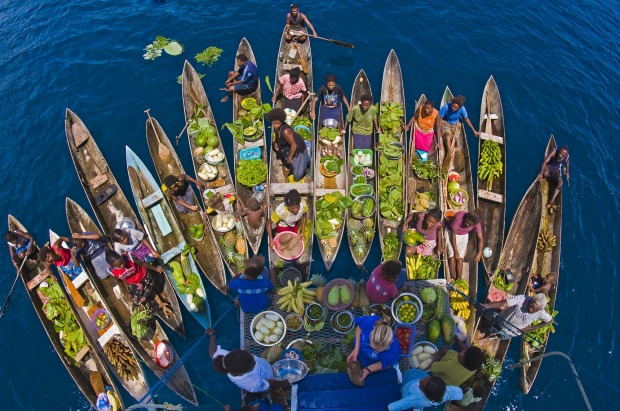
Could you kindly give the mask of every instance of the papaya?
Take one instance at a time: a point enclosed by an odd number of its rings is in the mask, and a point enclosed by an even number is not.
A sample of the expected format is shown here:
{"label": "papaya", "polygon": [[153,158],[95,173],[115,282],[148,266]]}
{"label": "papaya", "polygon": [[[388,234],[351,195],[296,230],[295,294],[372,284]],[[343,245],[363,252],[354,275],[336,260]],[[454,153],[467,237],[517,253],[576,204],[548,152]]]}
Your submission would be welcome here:
{"label": "papaya", "polygon": [[443,337],[446,343],[450,344],[453,341],[455,333],[455,322],[451,316],[446,315],[441,318],[441,328]]}
{"label": "papaya", "polygon": [[329,305],[333,307],[334,306],[338,305],[340,301],[340,289],[338,286],[334,286],[329,290],[327,301]]}
{"label": "papaya", "polygon": [[440,326],[439,321],[435,320],[431,320],[427,325],[426,333],[427,339],[428,341],[433,342],[437,341],[440,335]]}
{"label": "papaya", "polygon": [[349,304],[351,302],[352,298],[351,292],[348,286],[345,285],[340,288],[339,298],[340,296],[340,301],[345,304]]}

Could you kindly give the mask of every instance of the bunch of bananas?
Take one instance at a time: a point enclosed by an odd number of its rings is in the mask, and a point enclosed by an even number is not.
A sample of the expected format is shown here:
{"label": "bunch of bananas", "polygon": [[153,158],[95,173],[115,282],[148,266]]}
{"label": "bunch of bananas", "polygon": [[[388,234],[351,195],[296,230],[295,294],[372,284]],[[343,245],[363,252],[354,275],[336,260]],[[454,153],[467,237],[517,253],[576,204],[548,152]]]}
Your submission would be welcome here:
{"label": "bunch of bananas", "polygon": [[503,166],[501,152],[499,144],[491,140],[485,140],[482,145],[479,164],[478,175],[481,181],[487,181],[486,190],[491,190],[493,179],[499,177],[503,172]]}
{"label": "bunch of bananas", "polygon": [[537,246],[537,250],[544,252],[552,251],[556,244],[557,239],[555,235],[551,234],[546,226],[539,232]]}
{"label": "bunch of bananas", "polygon": [[121,341],[116,338],[112,338],[103,348],[104,352],[109,359],[111,364],[116,367],[119,376],[123,379],[129,381],[137,380],[138,372],[136,360],[130,348],[124,345]]}
{"label": "bunch of bananas", "polygon": [[469,284],[464,279],[458,279],[454,281],[451,284],[461,292],[454,290],[450,290],[450,306],[454,313],[459,316],[466,320],[470,317],[471,313],[468,300],[459,293],[466,295],[470,294],[469,293]]}
{"label": "bunch of bananas", "polygon": [[279,304],[282,311],[290,312],[292,311],[303,316],[305,304],[310,303],[314,301],[315,292],[306,288],[312,284],[311,281],[300,283],[296,279],[294,285],[289,279],[287,286],[284,287],[278,290],[278,294],[280,297],[276,303]]}

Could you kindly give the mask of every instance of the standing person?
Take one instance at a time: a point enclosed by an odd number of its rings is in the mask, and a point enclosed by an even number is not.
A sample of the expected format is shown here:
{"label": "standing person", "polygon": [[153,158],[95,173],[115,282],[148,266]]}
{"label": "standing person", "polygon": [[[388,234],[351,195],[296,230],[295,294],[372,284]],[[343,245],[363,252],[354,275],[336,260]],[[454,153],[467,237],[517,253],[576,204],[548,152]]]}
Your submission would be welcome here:
{"label": "standing person", "polygon": [[[406,255],[410,255],[419,254],[424,256],[433,255],[438,255],[444,251],[443,239],[440,231],[443,227],[442,218],[442,211],[438,208],[433,208],[426,213],[424,212],[412,213],[404,220],[404,227],[415,228],[425,239],[424,243],[416,247],[406,246]],[[413,220],[414,215],[416,219],[414,223]]]}
{"label": "standing person", "polygon": [[221,99],[221,102],[225,102],[235,93],[242,95],[252,94],[257,89],[259,82],[259,76],[257,66],[251,61],[249,61],[247,55],[243,54],[236,55],[236,61],[238,68],[236,71],[229,71],[225,84],[226,88],[224,89],[229,93]]}
{"label": "standing person", "polygon": [[319,115],[320,113],[319,123],[322,124],[324,119],[333,119],[339,122],[341,121],[342,111],[342,102],[346,105],[348,111],[350,111],[350,105],[345,95],[341,86],[336,83],[336,77],[332,74],[328,74],[325,79],[325,84],[320,87],[313,98],[311,107],[310,117],[313,121],[316,117],[315,110],[316,102],[320,100],[320,106]]}
{"label": "standing person", "polygon": [[270,273],[268,269],[265,265],[265,258],[261,255],[256,255],[245,260],[245,271],[236,275],[226,286],[226,291],[233,290],[237,291],[242,310],[246,313],[258,313],[266,309],[272,301],[267,294],[274,289],[275,279],[275,272]]}
{"label": "standing person", "polygon": [[198,207],[195,203],[195,195],[189,183],[190,182],[194,183],[200,192],[203,186],[200,182],[186,174],[182,174],[178,176],[169,175],[164,178],[164,183],[162,186],[162,190],[168,198],[172,200],[176,209],[183,214],[188,214],[197,211]]}
{"label": "standing person", "polygon": [[160,255],[151,245],[147,238],[146,239],[143,232],[130,228],[124,229],[114,229],[110,236],[114,244],[114,251],[119,254],[130,254],[140,260],[143,260],[149,263],[154,262]]}
{"label": "standing person", "polygon": [[480,134],[474,127],[468,117],[467,111],[464,105],[466,100],[464,96],[458,95],[449,102],[445,104],[440,108],[439,115],[443,119],[442,128],[442,134],[445,138],[446,149],[446,153],[452,152],[452,139],[456,137],[456,130],[461,119],[464,120],[477,137]]}
{"label": "standing person", "polygon": [[15,268],[19,269],[24,257],[36,261],[38,257],[37,254],[37,248],[35,245],[34,239],[29,233],[18,230],[7,231],[5,237],[9,250],[11,260]]}
{"label": "standing person", "polygon": [[52,264],[56,265],[60,270],[72,280],[74,280],[78,275],[82,273],[82,269],[75,255],[75,250],[66,248],[63,246],[63,242],[69,243],[70,239],[66,237],[59,237],[51,247],[43,246],[39,252],[39,260],[49,267]]}
{"label": "standing person", "polygon": [[463,393],[461,388],[456,386],[447,386],[445,382],[439,377],[435,376],[429,376],[423,371],[416,369],[410,369],[403,374],[403,383],[401,389],[402,399],[389,404],[388,411],[402,411],[412,409],[417,410],[428,407],[435,407],[447,401],[455,401],[463,399]]}
{"label": "standing person", "polygon": [[[553,321],[552,316],[546,312],[547,298],[544,294],[539,293],[532,297],[524,295],[511,296],[501,301],[482,304],[485,308],[502,310],[494,319],[492,327],[492,334],[496,334],[500,339],[509,339],[519,335],[524,332],[530,332],[548,325]],[[541,323],[535,326],[530,325],[537,320],[541,320]]]}
{"label": "standing person", "polygon": [[401,262],[397,260],[390,260],[381,264],[374,269],[366,282],[365,289],[371,303],[384,303],[391,299],[395,298],[398,293],[399,288],[403,286],[406,276],[406,270],[402,268]]}
{"label": "standing person", "polygon": [[105,251],[109,249],[108,245],[101,236],[95,233],[86,232],[84,233],[72,233],[72,240],[74,252],[76,258],[81,258],[92,266],[96,274],[100,279],[104,279],[108,277],[107,264],[105,256]]}
{"label": "standing person", "polygon": [[454,350],[445,348],[441,349],[438,354],[431,367],[431,373],[435,376],[439,377],[448,385],[455,386],[459,386],[466,382],[471,377],[472,377],[485,361],[485,356],[483,351],[477,346],[466,347],[464,343],[455,337],[454,340],[459,348],[458,352]]}
{"label": "standing person", "polygon": [[275,108],[266,115],[267,120],[272,123],[272,129],[276,136],[271,148],[276,151],[277,157],[282,163],[282,164],[293,177],[294,181],[300,181],[305,175],[309,165],[310,159],[305,142],[301,136],[285,123],[286,117],[284,110]]}
{"label": "standing person", "polygon": [[275,247],[274,241],[273,228],[274,225],[277,233],[288,231],[294,232],[304,236],[307,219],[308,205],[306,201],[302,199],[298,191],[294,189],[285,194],[283,203],[279,204],[271,215],[271,222],[266,224],[270,247]]}
{"label": "standing person", "polygon": [[[554,184],[555,188],[551,197],[547,205],[547,208],[558,208],[554,203],[556,198],[559,193],[562,186],[563,185],[562,174],[564,174],[570,187],[569,162],[569,154],[568,147],[563,146],[551,153],[544,159],[540,172],[537,177],[538,181],[544,177]],[[563,170],[564,164],[567,167]]]}
{"label": "standing person", "polygon": [[437,149],[442,138],[441,118],[437,109],[435,109],[433,100],[426,100],[425,103],[418,108],[405,127],[408,131],[413,124],[414,130],[413,142],[416,152],[422,161],[427,161],[428,157],[428,153],[433,147],[433,140],[436,135],[435,147]]}
{"label": "standing person", "polygon": [[357,386],[363,386],[366,378],[374,372],[377,372],[398,364],[401,352],[398,341],[394,337],[394,333],[388,322],[376,315],[358,317],[355,320],[356,328],[354,349],[347,358],[347,369],[351,382]]}
{"label": "standing person", "polygon": [[218,373],[227,375],[230,381],[245,392],[254,393],[264,393],[274,388],[279,387],[287,388],[291,383],[287,380],[279,381],[274,379],[273,371],[271,365],[264,359],[253,355],[246,350],[238,349],[230,351],[222,349],[217,343],[216,331],[212,328],[208,328],[205,332],[210,338],[209,349],[209,354],[213,361],[213,369]]}
{"label": "standing person", "polygon": [[298,66],[291,69],[289,74],[285,74],[278,78],[278,79],[274,93],[272,97],[272,103],[275,103],[278,98],[283,98],[283,108],[291,109],[296,111],[298,115],[304,99],[309,94],[303,79],[301,77],[301,71]]}
{"label": "standing person", "polygon": [[470,240],[469,235],[472,230],[475,230],[477,237],[477,253],[474,260],[477,264],[481,259],[484,246],[484,242],[481,225],[478,216],[473,212],[458,211],[448,223],[448,228],[445,232],[445,239],[447,247],[449,265],[451,276],[457,275],[451,279],[460,279],[462,275],[463,260],[466,253],[468,244]]}
{"label": "standing person", "polygon": [[303,43],[307,38],[307,27],[312,31],[314,39],[318,36],[313,26],[305,15],[299,12],[299,8],[297,4],[290,4],[290,11],[286,17],[285,33],[284,37],[286,42],[295,41],[293,42]]}
{"label": "standing person", "polygon": [[382,131],[377,119],[377,110],[373,104],[373,97],[369,94],[363,94],[360,98],[360,103],[352,107],[346,117],[344,126],[341,130],[341,134],[344,134],[349,123],[352,123],[353,145],[352,149],[374,149],[373,138],[373,124],[375,130],[381,135]]}

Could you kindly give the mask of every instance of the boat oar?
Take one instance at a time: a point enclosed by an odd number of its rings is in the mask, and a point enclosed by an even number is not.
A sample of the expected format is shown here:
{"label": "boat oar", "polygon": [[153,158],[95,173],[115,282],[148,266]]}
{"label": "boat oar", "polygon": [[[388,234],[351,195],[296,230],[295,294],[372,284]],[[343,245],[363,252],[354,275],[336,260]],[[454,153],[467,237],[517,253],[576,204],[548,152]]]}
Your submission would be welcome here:
{"label": "boat oar", "polygon": [[344,47],[349,48],[354,48],[356,47],[352,44],[337,40],[326,38],[321,37],[317,36],[316,38],[319,39],[330,42],[330,43]]}
{"label": "boat oar", "polygon": [[299,44],[297,43],[295,43],[295,47],[300,57],[300,64],[302,68],[302,70],[306,75],[309,71],[309,68],[305,57],[302,52]]}
{"label": "boat oar", "polygon": [[158,142],[158,154],[162,161],[166,162],[164,163],[169,163],[171,159],[171,155],[170,151],[161,141],[152,121],[153,121],[151,116],[150,115],[150,108],[146,110],[143,112],[147,113],[148,119],[155,134],[156,138]]}
{"label": "boat oar", "polygon": [[179,134],[179,135],[176,136],[176,144],[178,147],[178,143],[180,138],[183,133],[187,128],[191,120],[191,119],[187,121],[186,122],[183,128]]}
{"label": "boat oar", "polygon": [[297,112],[297,116],[298,115],[303,111],[304,107],[311,97],[315,95],[315,93],[309,93],[307,97],[302,103],[302,104]]}
{"label": "boat oar", "polygon": [[6,299],[0,311],[0,318],[2,318],[10,300],[12,294],[14,290],[14,288],[19,277],[22,269],[27,259],[27,255],[25,255],[23,260],[21,264],[16,273],[16,275]]}

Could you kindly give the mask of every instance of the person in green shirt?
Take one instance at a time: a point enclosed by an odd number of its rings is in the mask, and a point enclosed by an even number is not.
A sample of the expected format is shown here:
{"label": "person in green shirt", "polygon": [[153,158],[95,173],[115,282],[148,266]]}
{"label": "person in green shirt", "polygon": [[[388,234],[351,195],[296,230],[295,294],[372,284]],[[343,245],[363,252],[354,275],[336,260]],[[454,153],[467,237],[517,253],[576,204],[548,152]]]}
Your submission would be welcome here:
{"label": "person in green shirt", "polygon": [[455,341],[459,347],[460,352],[450,349],[445,349],[441,350],[431,367],[431,373],[435,376],[442,378],[447,385],[456,386],[460,386],[466,381],[481,367],[485,360],[484,352],[478,346],[472,346],[468,348],[459,339],[455,337]]}
{"label": "person in green shirt", "polygon": [[377,110],[373,104],[373,97],[369,94],[363,94],[360,98],[360,103],[352,107],[346,117],[345,123],[340,134],[344,134],[349,123],[352,125],[353,143],[353,149],[373,149],[372,139],[373,131],[373,126],[380,133],[382,133],[381,129],[377,120]]}

